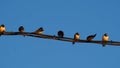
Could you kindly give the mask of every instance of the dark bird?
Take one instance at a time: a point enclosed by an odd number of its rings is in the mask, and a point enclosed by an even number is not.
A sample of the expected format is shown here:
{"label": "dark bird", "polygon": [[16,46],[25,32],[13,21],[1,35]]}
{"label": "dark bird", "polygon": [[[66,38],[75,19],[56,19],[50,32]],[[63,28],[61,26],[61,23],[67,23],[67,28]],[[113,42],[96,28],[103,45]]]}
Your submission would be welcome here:
{"label": "dark bird", "polygon": [[60,30],[59,32],[58,30],[58,37],[63,38],[64,36],[64,32]]}
{"label": "dark bird", "polygon": [[37,34],[42,34],[44,30],[41,26],[40,28],[35,31]]}
{"label": "dark bird", "polygon": [[21,25],[18,29],[19,32],[22,33],[22,34],[25,38],[24,30],[24,27],[22,26]]}
{"label": "dark bird", "polygon": [[3,34],[6,30],[5,25],[3,24],[1,25],[0,26],[0,34]]}
{"label": "dark bird", "polygon": [[76,44],[74,43],[80,39],[80,34],[78,32],[74,34],[74,39],[72,43],[72,44]]}
{"label": "dark bird", "polygon": [[20,26],[18,30],[18,31],[22,33],[23,31],[24,33],[24,27],[22,26]]}
{"label": "dark bird", "polygon": [[92,35],[87,36],[87,41],[92,41],[96,36],[96,34]]}
{"label": "dark bird", "polygon": [[109,37],[107,33],[105,33],[102,37],[102,45],[104,48],[106,44],[109,40]]}

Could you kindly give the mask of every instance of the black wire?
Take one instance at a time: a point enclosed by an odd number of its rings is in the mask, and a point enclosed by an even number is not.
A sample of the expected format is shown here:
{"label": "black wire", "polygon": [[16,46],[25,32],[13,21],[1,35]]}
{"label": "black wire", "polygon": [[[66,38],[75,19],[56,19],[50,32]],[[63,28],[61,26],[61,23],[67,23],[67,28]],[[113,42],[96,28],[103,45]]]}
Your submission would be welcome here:
{"label": "black wire", "polygon": [[[65,37],[61,38],[57,36],[53,35],[40,34],[38,35],[37,33],[31,32],[21,32],[23,33],[19,32],[5,32],[1,35],[23,35],[24,33],[25,36],[29,36],[39,38],[49,39],[62,41],[69,42],[73,42],[75,40],[73,38]],[[91,41],[83,40],[79,39],[81,40],[77,40],[76,43],[91,43],[98,44],[102,44],[102,40],[95,40]],[[105,44],[108,45],[120,46],[120,42],[116,41],[109,41]]]}

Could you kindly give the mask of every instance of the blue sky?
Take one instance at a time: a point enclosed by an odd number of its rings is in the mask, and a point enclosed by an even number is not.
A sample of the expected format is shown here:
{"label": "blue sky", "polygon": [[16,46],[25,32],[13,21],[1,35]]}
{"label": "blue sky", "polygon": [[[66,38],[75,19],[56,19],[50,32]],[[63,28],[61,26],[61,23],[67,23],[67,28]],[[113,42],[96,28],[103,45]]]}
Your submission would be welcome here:
{"label": "blue sky", "polygon": [[[25,31],[34,31],[38,28],[42,26],[44,29],[44,34],[56,35],[58,30],[63,30],[65,34],[66,37],[73,37],[74,33],[79,32],[81,36],[81,39],[86,39],[86,36],[96,33],[97,33],[96,40],[101,40],[101,36],[105,33],[108,33],[110,37],[110,40],[120,41],[119,37],[120,35],[119,29],[120,21],[120,1],[118,0],[42,0],[1,0],[0,3],[0,23],[6,25],[6,31],[17,31],[19,26],[22,25],[25,27]],[[112,46],[106,46],[104,49],[101,45],[95,44],[85,44],[81,43],[77,44],[77,43],[73,46],[71,43],[67,42],[51,40],[30,37],[14,36],[1,36],[0,39],[0,68],[118,68],[120,67],[119,62],[120,64],[120,57],[119,50],[120,52],[120,47]]]}

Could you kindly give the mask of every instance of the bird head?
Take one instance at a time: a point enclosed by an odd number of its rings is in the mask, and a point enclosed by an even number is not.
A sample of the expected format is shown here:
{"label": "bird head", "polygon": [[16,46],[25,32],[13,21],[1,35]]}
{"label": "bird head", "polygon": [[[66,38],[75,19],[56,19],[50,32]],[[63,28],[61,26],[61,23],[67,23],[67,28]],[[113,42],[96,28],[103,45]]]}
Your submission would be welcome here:
{"label": "bird head", "polygon": [[104,36],[108,36],[107,32],[106,34],[105,32]]}
{"label": "bird head", "polygon": [[76,34],[77,35],[79,35],[78,31]]}
{"label": "bird head", "polygon": [[5,25],[3,24],[0,26],[5,27]]}
{"label": "bird head", "polygon": [[22,25],[19,27],[24,28]]}
{"label": "bird head", "polygon": [[39,29],[40,31],[44,31],[43,27],[40,27]]}
{"label": "bird head", "polygon": [[61,30],[57,32],[62,33],[64,32]]}

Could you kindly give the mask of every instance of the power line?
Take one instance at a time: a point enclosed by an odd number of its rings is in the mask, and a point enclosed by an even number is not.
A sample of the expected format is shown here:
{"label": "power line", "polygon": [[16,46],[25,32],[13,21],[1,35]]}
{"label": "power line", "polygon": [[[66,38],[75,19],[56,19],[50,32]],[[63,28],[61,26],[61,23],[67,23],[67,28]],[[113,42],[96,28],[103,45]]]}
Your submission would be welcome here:
{"label": "power line", "polygon": [[[34,32],[21,32],[23,33],[19,32],[5,32],[2,34],[0,35],[5,35],[9,36],[10,34],[10,36],[15,35],[21,35],[25,34],[23,35],[37,38],[49,39],[52,40],[57,40],[61,41],[70,42],[72,43],[74,40],[74,38],[64,37],[61,38],[61,37],[53,35],[39,34],[38,34]],[[91,41],[79,39],[78,40],[74,42],[79,43],[87,43],[100,44],[102,45],[102,42],[104,41],[100,40],[93,40]],[[107,45],[120,46],[120,42],[116,41],[107,41],[106,44]]]}

